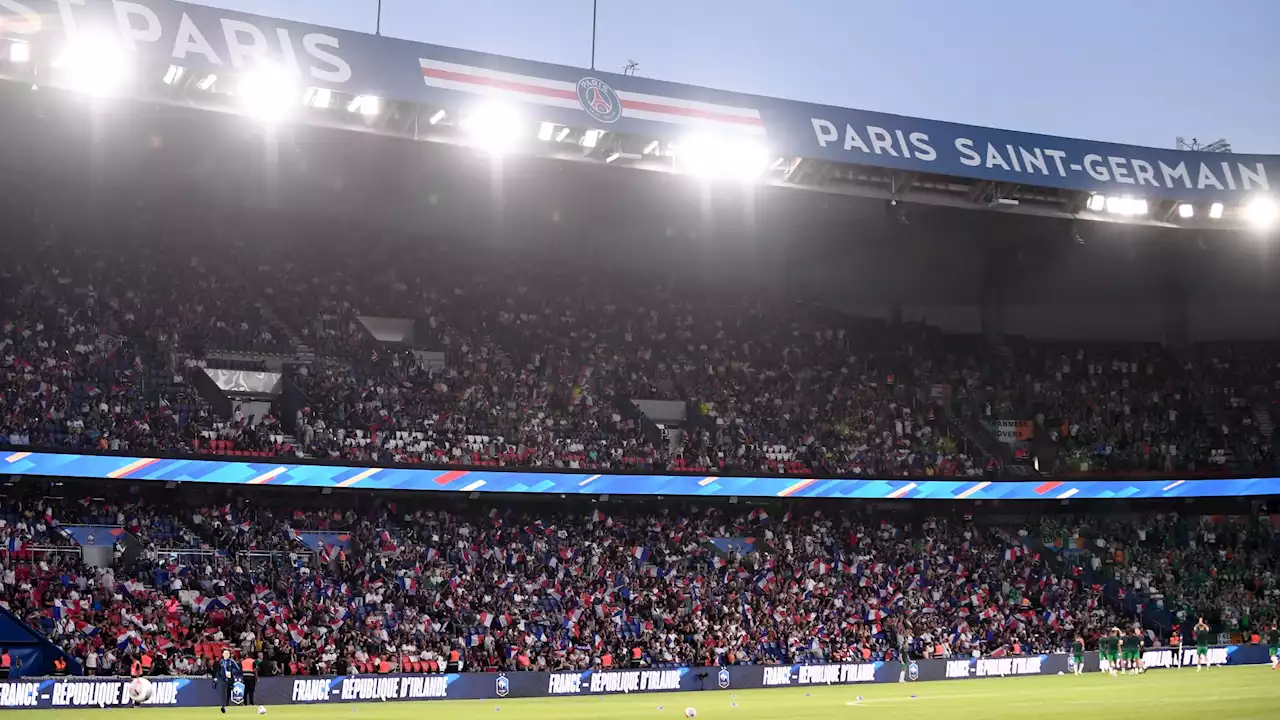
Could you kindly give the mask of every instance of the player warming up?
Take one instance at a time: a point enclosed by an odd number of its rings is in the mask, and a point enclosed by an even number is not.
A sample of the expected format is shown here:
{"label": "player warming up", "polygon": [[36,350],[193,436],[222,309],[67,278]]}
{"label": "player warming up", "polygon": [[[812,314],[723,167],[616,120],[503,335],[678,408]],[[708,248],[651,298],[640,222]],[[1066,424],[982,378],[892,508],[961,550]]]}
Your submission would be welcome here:
{"label": "player warming up", "polygon": [[1268,644],[1268,655],[1273,669],[1280,670],[1280,626],[1273,624],[1267,634]]}
{"label": "player warming up", "polygon": [[223,649],[222,658],[215,668],[214,683],[215,690],[221,684],[223,691],[222,695],[223,699],[221,713],[226,714],[227,705],[231,703],[234,687],[237,683],[241,683],[243,677],[241,668],[231,657],[230,649]]}
{"label": "player warming up", "polygon": [[1119,629],[1113,627],[1109,633],[1101,638],[1100,645],[1103,649],[1104,660],[1106,669],[1113,677],[1118,675],[1120,667],[1119,659],[1120,641],[1120,633]]}
{"label": "player warming up", "polygon": [[1077,675],[1083,674],[1084,668],[1085,646],[1083,638],[1077,634],[1072,643],[1071,648],[1073,663],[1073,673]]}
{"label": "player warming up", "polygon": [[1198,673],[1203,669],[1208,670],[1208,655],[1209,627],[1202,617],[1200,617],[1193,629],[1195,644],[1196,642],[1196,669]]}

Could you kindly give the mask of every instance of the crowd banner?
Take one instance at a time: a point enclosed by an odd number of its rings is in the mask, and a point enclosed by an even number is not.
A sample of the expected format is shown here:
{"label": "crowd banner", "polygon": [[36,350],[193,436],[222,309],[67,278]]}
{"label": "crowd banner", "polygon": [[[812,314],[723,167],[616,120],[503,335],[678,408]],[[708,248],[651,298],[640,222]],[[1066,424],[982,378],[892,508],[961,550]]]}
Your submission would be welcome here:
{"label": "crowd banner", "polygon": [[[1066,653],[1014,657],[930,659],[906,663],[888,662],[806,665],[748,666],[562,672],[472,673],[259,678],[255,701],[266,706],[463,699],[496,700],[511,698],[563,697],[664,692],[683,692],[950,680],[1071,674],[1075,661]],[[105,708],[129,706],[128,678],[37,678],[0,682],[0,709]],[[181,707],[219,706],[223,696],[209,678],[153,678],[153,694],[143,705]],[[1209,662],[1215,665],[1265,664],[1269,662],[1265,646],[1218,646],[1210,649]],[[1195,649],[1150,648],[1143,656],[1149,669],[1192,666],[1195,662]],[[1085,654],[1085,672],[1100,670],[1098,654],[1091,651]]]}

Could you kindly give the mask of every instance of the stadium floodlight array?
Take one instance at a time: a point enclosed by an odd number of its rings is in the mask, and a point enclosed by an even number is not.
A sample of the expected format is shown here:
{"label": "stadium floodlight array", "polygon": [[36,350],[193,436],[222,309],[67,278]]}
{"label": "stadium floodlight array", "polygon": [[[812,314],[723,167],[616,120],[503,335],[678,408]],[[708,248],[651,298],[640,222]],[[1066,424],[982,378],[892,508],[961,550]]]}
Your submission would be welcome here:
{"label": "stadium floodlight array", "polygon": [[274,122],[282,120],[292,113],[295,108],[301,105],[300,98],[304,97],[295,84],[294,77],[280,66],[265,64],[240,77],[235,93],[243,111],[248,115],[264,122]]}
{"label": "stadium floodlight array", "polygon": [[10,63],[20,64],[30,62],[31,58],[31,47],[27,42],[15,41],[10,44],[8,55]]}
{"label": "stadium floodlight array", "polygon": [[347,108],[348,112],[358,113],[367,118],[372,118],[377,116],[381,111],[381,102],[378,97],[370,95],[359,95],[352,99]]}
{"label": "stadium floodlight array", "polygon": [[325,88],[308,88],[305,94],[305,101],[308,106],[318,109],[328,109],[332,103],[332,92]]}
{"label": "stadium floodlight array", "polygon": [[496,102],[491,102],[472,109],[464,118],[461,124],[463,129],[477,145],[491,152],[499,154],[513,149],[518,146],[523,139],[526,131],[526,122],[518,110],[512,106]]}
{"label": "stadium floodlight array", "polygon": [[1195,217],[1195,209],[1193,205],[1188,203],[1180,203],[1177,208],[1179,217],[1183,219],[1190,219]]}
{"label": "stadium floodlight array", "polygon": [[175,65],[170,65],[167,70],[163,80],[166,85],[174,85],[181,81],[185,74],[185,68]]}
{"label": "stadium floodlight array", "polygon": [[1105,203],[1105,209],[1108,213],[1123,216],[1139,216],[1146,215],[1149,210],[1148,202],[1144,199],[1127,196],[1107,196]]}
{"label": "stadium floodlight array", "polygon": [[1242,211],[1244,219],[1252,226],[1259,229],[1269,229],[1275,226],[1280,218],[1280,206],[1273,197],[1265,195],[1255,195],[1243,207]]}
{"label": "stadium floodlight array", "polygon": [[1208,213],[1209,218],[1216,220],[1221,219],[1223,216],[1225,207],[1223,203],[1215,202],[1210,205]]}
{"label": "stadium floodlight array", "polygon": [[59,73],[61,82],[69,89],[95,96],[110,95],[122,89],[133,78],[130,57],[119,44],[107,36],[95,35],[85,35],[72,41],[55,61],[52,67]]}
{"label": "stadium floodlight array", "polygon": [[768,148],[754,139],[730,136],[703,135],[684,139],[673,147],[678,165],[686,173],[699,177],[753,181],[759,178],[768,170],[771,160]]}

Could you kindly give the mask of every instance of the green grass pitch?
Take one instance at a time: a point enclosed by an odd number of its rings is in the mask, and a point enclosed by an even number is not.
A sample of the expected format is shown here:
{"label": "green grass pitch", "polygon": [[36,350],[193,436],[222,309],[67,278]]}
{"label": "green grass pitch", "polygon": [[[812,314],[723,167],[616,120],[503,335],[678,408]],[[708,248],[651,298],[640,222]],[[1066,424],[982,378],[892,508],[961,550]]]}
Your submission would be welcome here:
{"label": "green grass pitch", "polygon": [[[1139,676],[1113,677],[1099,673],[1061,676],[759,690],[559,698],[292,706],[268,708],[267,720],[423,720],[471,720],[488,717],[500,720],[678,720],[685,707],[695,707],[699,720],[816,720],[865,718],[983,720],[1039,718],[1073,720],[1101,717],[1171,720],[1231,720],[1253,718],[1273,720],[1280,715],[1280,673],[1265,665],[1196,672],[1189,668],[1155,671]],[[7,720],[80,720],[105,711],[107,720],[206,720],[222,717],[216,708],[187,709],[151,708],[137,710],[115,709],[106,711],[64,710],[5,711]],[[231,708],[226,717],[257,717],[253,708]]]}

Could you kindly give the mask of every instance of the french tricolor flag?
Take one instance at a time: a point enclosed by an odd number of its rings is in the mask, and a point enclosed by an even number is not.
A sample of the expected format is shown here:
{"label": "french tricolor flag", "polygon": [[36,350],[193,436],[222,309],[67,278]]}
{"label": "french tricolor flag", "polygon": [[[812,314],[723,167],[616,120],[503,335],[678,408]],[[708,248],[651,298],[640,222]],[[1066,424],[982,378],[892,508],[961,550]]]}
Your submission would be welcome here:
{"label": "french tricolor flag", "polygon": [[881,610],[877,609],[872,609],[867,612],[866,617],[866,621],[876,621],[884,618],[884,614]]}
{"label": "french tricolor flag", "polygon": [[638,564],[642,564],[646,562],[651,552],[647,548],[636,546],[631,551],[631,555]]}
{"label": "french tricolor flag", "polygon": [[427,549],[425,554],[425,558],[427,562],[432,562],[437,560],[440,558],[440,554],[438,550],[434,548]]}
{"label": "french tricolor flag", "polygon": [[11,536],[6,543],[6,550],[11,553],[16,553],[21,551],[23,547],[23,544],[21,540],[15,536]]}
{"label": "french tricolor flag", "polygon": [[201,595],[196,597],[193,604],[194,609],[198,612],[204,613],[212,609],[216,602],[215,598],[212,598]]}
{"label": "french tricolor flag", "polygon": [[479,615],[479,623],[486,627],[491,627],[493,622],[495,618],[493,614],[485,612]]}
{"label": "french tricolor flag", "polygon": [[407,591],[416,591],[419,586],[415,578],[405,576],[398,579],[398,582],[401,588]]}
{"label": "french tricolor flag", "polygon": [[234,604],[235,600],[234,595],[229,593],[216,597],[216,602],[224,608],[229,608]]}

